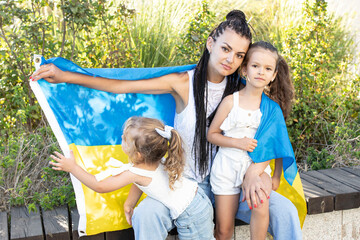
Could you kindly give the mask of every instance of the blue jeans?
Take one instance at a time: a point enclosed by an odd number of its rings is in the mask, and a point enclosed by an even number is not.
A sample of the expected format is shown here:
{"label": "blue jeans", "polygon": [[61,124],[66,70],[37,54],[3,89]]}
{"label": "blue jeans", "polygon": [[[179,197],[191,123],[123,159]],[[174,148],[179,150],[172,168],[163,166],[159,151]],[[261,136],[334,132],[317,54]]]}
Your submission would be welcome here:
{"label": "blue jeans", "polygon": [[213,213],[213,208],[211,203],[209,199],[202,189],[203,188],[199,188],[196,195],[190,204],[185,210],[178,218],[174,220],[174,223],[177,228],[178,234],[179,239],[184,240],[192,240],[199,239],[207,240],[214,239],[213,230],[214,230]]}
{"label": "blue jeans", "polygon": [[145,198],[135,209],[132,218],[132,223],[136,240],[155,240],[166,239],[170,230],[176,226],[177,228],[179,240],[210,240],[214,239],[213,232],[214,228],[213,217],[213,208],[209,199],[201,187],[199,187],[196,195],[193,200],[183,213],[178,218],[174,220],[171,219],[170,212],[168,208],[160,202],[150,197]]}
{"label": "blue jeans", "polygon": [[[169,209],[159,202],[148,197],[142,201],[135,210],[132,220],[136,240],[151,240],[166,239],[168,233],[174,226],[173,222],[171,218]],[[275,240],[289,240],[287,239],[295,240],[302,239],[302,235],[297,210],[293,204],[286,198],[276,192],[272,192],[270,199],[270,214],[269,233],[273,235]],[[235,217],[249,223],[251,215],[251,211],[248,207],[246,202],[240,202],[238,211]],[[210,198],[213,199],[210,189],[209,179],[207,178],[201,183],[199,185]]]}

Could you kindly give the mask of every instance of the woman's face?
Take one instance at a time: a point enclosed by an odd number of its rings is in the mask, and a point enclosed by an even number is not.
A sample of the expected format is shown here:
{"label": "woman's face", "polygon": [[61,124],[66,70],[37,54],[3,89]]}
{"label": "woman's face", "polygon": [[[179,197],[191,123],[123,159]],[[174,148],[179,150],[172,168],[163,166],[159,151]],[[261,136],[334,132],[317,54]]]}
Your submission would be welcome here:
{"label": "woman's face", "polygon": [[219,77],[224,77],[232,74],[239,68],[250,45],[250,41],[244,37],[243,37],[238,34],[233,30],[227,28],[221,35],[217,37],[215,42],[213,38],[209,37],[207,41],[207,48],[210,53],[210,57],[208,65],[208,72],[213,76],[209,76],[210,78]]}

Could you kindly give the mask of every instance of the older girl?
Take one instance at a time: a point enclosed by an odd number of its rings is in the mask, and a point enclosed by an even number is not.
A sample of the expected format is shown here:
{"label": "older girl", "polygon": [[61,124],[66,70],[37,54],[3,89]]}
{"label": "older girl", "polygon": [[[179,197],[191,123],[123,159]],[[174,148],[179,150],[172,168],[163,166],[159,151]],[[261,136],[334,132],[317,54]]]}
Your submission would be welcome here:
{"label": "older girl", "polygon": [[[230,239],[233,234],[234,219],[238,208],[237,204],[239,200],[240,189],[246,172],[248,168],[253,162],[247,152],[253,152],[257,145],[257,141],[253,139],[262,119],[266,118],[260,110],[260,106],[265,88],[270,98],[279,103],[286,118],[290,111],[293,95],[293,88],[289,73],[289,69],[287,64],[283,58],[279,55],[276,48],[269,43],[261,41],[252,44],[246,56],[241,69],[243,75],[246,79],[246,86],[240,90],[224,98],[218,109],[209,129],[207,137],[209,142],[221,146],[212,165],[210,181],[213,193],[215,194],[216,216],[216,238],[220,240]],[[251,234],[251,239],[265,239],[269,221],[269,206],[268,199],[264,199],[262,208],[255,203],[250,208],[252,211],[250,224]],[[272,188],[271,171],[269,164],[270,159],[264,159],[267,160],[262,165],[265,171],[259,176],[262,178],[266,191],[271,192]],[[280,182],[281,168],[277,167],[278,171],[273,175],[276,182]]]}

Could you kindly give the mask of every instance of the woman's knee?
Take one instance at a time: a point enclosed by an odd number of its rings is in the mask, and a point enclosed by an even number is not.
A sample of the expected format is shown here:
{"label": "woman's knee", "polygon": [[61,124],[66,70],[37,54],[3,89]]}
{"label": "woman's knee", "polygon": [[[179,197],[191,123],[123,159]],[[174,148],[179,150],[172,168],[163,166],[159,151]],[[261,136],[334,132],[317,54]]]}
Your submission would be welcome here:
{"label": "woman's knee", "polygon": [[271,193],[269,205],[270,204],[269,210],[270,212],[270,218],[275,219],[281,219],[285,221],[289,221],[294,218],[298,218],[298,213],[296,208],[294,204],[288,199],[278,193],[274,192]]}

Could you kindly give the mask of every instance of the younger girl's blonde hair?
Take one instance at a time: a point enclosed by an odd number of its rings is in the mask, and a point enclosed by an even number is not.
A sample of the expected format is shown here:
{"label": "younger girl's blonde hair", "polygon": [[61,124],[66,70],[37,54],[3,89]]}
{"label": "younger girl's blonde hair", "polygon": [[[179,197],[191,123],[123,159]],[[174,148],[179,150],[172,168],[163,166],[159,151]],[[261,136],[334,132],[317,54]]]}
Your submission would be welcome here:
{"label": "younger girl's blonde hair", "polygon": [[[171,133],[171,138],[169,140],[161,136],[156,132],[155,128],[162,130],[164,130],[164,124],[159,120],[151,118],[141,117],[131,117],[125,122],[124,131],[124,139],[127,143],[129,156],[134,163],[139,163],[152,164],[160,162],[163,157],[167,154],[165,162],[163,163],[169,176],[169,186],[172,190],[175,182],[175,181],[179,179],[184,169],[185,161],[181,138],[178,132],[172,128]],[[140,157],[135,154],[140,152]]]}

